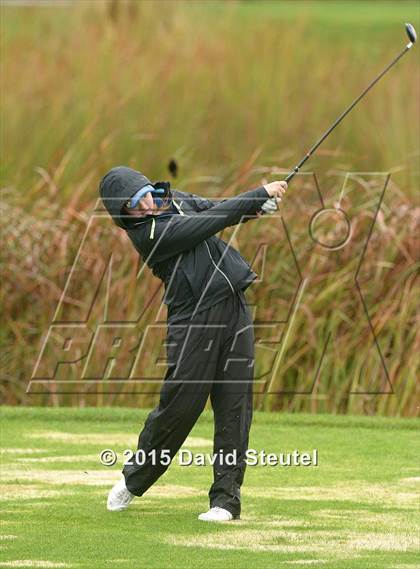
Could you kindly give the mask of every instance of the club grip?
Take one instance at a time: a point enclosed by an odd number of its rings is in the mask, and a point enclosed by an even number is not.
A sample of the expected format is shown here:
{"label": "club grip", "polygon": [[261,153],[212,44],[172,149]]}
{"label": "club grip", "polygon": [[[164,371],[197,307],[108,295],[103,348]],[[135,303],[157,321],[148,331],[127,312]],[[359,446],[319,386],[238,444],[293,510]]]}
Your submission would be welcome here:
{"label": "club grip", "polygon": [[289,181],[293,179],[293,178],[297,172],[297,170],[293,170],[293,171],[289,173],[285,179],[286,182],[289,183]]}

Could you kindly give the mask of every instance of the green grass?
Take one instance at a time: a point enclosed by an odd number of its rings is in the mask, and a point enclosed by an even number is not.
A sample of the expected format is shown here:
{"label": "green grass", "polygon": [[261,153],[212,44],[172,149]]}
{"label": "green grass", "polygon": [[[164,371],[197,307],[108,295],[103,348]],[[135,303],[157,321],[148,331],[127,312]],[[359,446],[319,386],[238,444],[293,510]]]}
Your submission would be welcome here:
{"label": "green grass", "polygon": [[[49,561],[52,565],[42,564],[32,566],[101,569],[108,567],[160,569],[209,568],[215,569],[319,566],[326,569],[415,569],[419,545],[418,504],[419,493],[418,442],[418,421],[410,419],[367,418],[256,413],[249,447],[274,452],[319,449],[319,467],[313,468],[248,467],[244,486],[242,519],[229,525],[214,525],[198,522],[196,516],[207,507],[207,492],[211,479],[211,467],[181,467],[175,463],[153,488],[123,513],[108,513],[105,508],[106,495],[112,482],[118,479],[121,462],[111,469],[99,465],[98,454],[102,448],[112,448],[120,454],[123,449],[134,447],[138,430],[146,417],[146,412],[126,409],[73,409],[2,408],[2,532],[4,536],[0,567],[29,566],[10,563],[14,561]],[[196,452],[211,452],[212,416],[205,412],[184,446]]]}

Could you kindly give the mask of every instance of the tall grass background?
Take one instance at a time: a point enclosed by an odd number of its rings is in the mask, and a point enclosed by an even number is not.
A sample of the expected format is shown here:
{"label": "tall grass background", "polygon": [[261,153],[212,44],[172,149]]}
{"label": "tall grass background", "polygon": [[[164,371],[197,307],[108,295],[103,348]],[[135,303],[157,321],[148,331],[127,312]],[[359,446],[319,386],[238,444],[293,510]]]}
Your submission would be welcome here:
{"label": "tall grass background", "polygon": [[[3,399],[6,403],[152,406],[157,401],[158,384],[144,383],[134,390],[130,382],[79,383],[64,391],[57,380],[26,389],[96,204],[98,181],[112,165],[126,164],[144,171],[152,179],[168,179],[167,163],[172,157],[179,163],[179,175],[172,186],[210,197],[227,197],[260,184],[262,180],[278,179],[296,162],[334,118],[404,46],[403,22],[410,21],[419,28],[419,5],[415,2],[346,2],[160,1],[128,2],[121,0],[26,6],[5,4],[1,6],[1,50],[2,324],[1,328]],[[373,341],[353,280],[361,245],[351,245],[344,254],[307,258],[305,267],[324,283],[315,297],[306,300],[294,320],[270,394],[255,394],[256,407],[275,410],[398,415],[415,415],[419,409],[418,366],[419,337],[416,325],[416,260],[418,256],[419,108],[419,59],[413,49],[326,142],[305,171],[315,172],[323,195],[330,204],[336,200],[346,172],[378,172],[377,176],[357,175],[351,178],[353,201],[347,203],[358,215],[365,230],[372,222],[386,173],[392,173],[359,276],[373,326],[381,347],[389,377],[366,361],[363,348]],[[138,327],[139,338],[148,325],[155,323],[162,292],[156,279],[146,270],[137,281],[138,261],[125,236],[106,218],[90,228],[78,265],[61,307],[60,319],[77,321],[85,314],[113,250],[109,312],[126,318],[143,311]],[[265,278],[246,293],[259,321],[269,322],[287,313],[298,280],[282,224],[246,225],[234,243],[251,259],[262,238],[273,246],[264,270],[257,255],[254,267]],[[284,217],[296,238],[295,247],[303,249],[315,180],[310,174],[296,178],[283,204]],[[156,363],[165,329],[151,335],[142,357],[143,377],[161,379],[165,367]],[[314,373],[329,333],[335,340],[315,385]],[[88,323],[96,326],[103,316],[103,283]],[[267,352],[258,345],[255,376],[259,377],[269,365]],[[60,369],[57,378],[80,378],[81,363]],[[97,345],[95,357],[102,362],[108,357],[107,346]]]}

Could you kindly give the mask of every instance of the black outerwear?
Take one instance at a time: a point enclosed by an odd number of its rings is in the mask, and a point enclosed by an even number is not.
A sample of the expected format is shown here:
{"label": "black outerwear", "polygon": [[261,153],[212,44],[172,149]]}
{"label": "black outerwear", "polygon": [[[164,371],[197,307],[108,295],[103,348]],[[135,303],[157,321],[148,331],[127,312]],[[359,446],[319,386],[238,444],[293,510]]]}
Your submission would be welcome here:
{"label": "black outerwear", "polygon": [[[214,415],[214,442],[213,453],[216,457],[213,468],[213,483],[208,491],[210,507],[220,506],[231,512],[234,517],[241,517],[241,498],[240,491],[246,467],[245,456],[248,445],[252,414],[254,359],[254,334],[250,310],[246,303],[243,291],[225,297],[219,302],[187,319],[168,326],[167,345],[168,366],[160,394],[159,404],[148,416],[138,439],[139,460],[134,459],[123,468],[127,489],[137,496],[142,496],[168,468],[167,456],[172,460],[181,447],[194,453],[198,451],[211,453],[211,449],[197,449],[184,442],[204,408],[209,395]],[[228,461],[230,453],[236,453],[234,462]],[[186,476],[190,467],[185,466]]]}
{"label": "black outerwear", "polygon": [[[254,369],[254,335],[251,315],[243,292],[257,276],[243,257],[215,234],[225,228],[254,218],[270,195],[261,187],[221,201],[204,199],[194,194],[172,190],[172,208],[164,213],[140,218],[122,214],[122,207],[135,192],[151,182],[139,172],[126,167],[117,167],[108,172],[101,182],[100,193],[106,207],[117,225],[126,231],[138,252],[149,267],[165,284],[164,302],[168,305],[168,329],[166,343],[168,365],[157,406],[148,416],[138,439],[139,463],[126,464],[123,471],[127,488],[135,495],[140,496],[168,469],[167,458],[174,459],[210,397],[215,419],[214,452],[218,457],[214,464],[214,481],[209,491],[210,507],[219,506],[230,511],[234,517],[239,517],[241,509],[240,490],[246,466],[245,459],[252,416],[252,385]],[[235,462],[229,464],[222,459],[233,452],[237,454]],[[169,183],[159,182],[153,186],[162,186],[169,190]]]}
{"label": "black outerwear", "polygon": [[[100,193],[106,207],[117,225],[126,230],[134,246],[154,274],[165,283],[165,291],[163,302],[168,306],[168,323],[174,323],[208,308],[231,293],[246,289],[257,276],[240,253],[214,234],[227,227],[246,222],[255,216],[269,196],[265,188],[261,187],[221,201],[204,199],[194,194],[173,190],[173,201],[180,215],[167,214],[151,215],[139,218],[122,214],[122,206],[138,189],[152,182],[141,173],[121,165],[113,169],[105,175],[101,182]],[[166,183],[159,182],[155,187]]]}

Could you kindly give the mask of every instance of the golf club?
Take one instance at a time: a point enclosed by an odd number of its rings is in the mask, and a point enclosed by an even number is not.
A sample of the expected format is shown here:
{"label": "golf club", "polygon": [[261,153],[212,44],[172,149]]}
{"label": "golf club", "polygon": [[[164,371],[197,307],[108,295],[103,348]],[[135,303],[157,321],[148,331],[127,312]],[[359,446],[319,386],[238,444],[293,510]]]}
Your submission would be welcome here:
{"label": "golf club", "polygon": [[413,45],[417,39],[416,31],[413,25],[407,22],[405,25],[406,32],[410,41],[400,53],[395,58],[366,88],[343,112],[312,147],[302,159],[285,178],[285,181],[288,182],[297,174],[302,166],[313,154],[321,144],[344,118],[368,92],[398,61]]}

